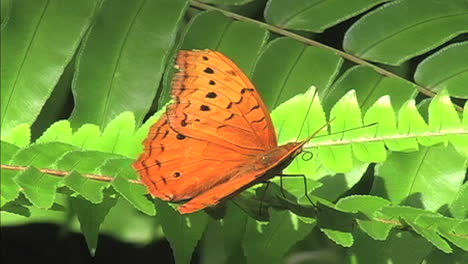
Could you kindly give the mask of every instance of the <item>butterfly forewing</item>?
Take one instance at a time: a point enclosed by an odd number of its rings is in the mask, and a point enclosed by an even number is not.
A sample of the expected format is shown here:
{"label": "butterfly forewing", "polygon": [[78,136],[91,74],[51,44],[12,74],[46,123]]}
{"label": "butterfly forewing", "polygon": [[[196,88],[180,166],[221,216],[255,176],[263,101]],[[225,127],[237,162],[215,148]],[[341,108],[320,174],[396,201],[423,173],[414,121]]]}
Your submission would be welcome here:
{"label": "butterfly forewing", "polygon": [[210,141],[246,154],[257,154],[277,146],[276,137],[269,113],[253,85],[234,63],[220,53],[212,51],[181,51],[177,60],[177,64],[180,70],[175,79],[173,86],[173,94],[176,102],[170,106],[168,110],[169,121],[176,130],[193,137]]}

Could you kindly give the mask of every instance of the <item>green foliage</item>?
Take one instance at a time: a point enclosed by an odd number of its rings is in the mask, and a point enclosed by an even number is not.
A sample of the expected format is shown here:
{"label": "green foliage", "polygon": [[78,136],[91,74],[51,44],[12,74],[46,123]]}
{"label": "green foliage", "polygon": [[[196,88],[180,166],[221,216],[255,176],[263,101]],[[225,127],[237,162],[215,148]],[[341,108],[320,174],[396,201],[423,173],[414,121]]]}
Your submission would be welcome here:
{"label": "green foliage", "polygon": [[[177,263],[189,263],[196,245],[217,245],[223,253],[221,263],[277,263],[319,239],[336,242],[349,263],[436,263],[462,260],[468,250],[468,188],[466,176],[468,161],[468,106],[455,108],[450,96],[467,99],[466,41],[450,44],[423,58],[413,74],[408,68],[408,60],[438,47],[468,28],[465,0],[444,2],[429,0],[369,1],[291,1],[269,0],[264,10],[266,25],[199,2],[182,0],[122,1],[1,1],[2,66],[1,214],[22,223],[39,219],[63,224],[67,215],[76,215],[91,253],[96,252],[99,232],[109,232],[122,239],[135,238],[136,228],[145,229],[144,241],[165,236],[171,244]],[[182,217],[171,204],[150,198],[132,165],[143,150],[142,142],[170,99],[174,57],[179,49],[207,49],[220,50],[236,62],[253,81],[270,109],[280,144],[304,139],[317,132],[306,147],[307,152],[296,158],[284,173],[306,175],[306,179],[289,177],[274,178],[270,187],[260,184],[235,197],[223,207]],[[347,53],[311,41],[284,29],[299,30],[305,35],[323,30],[362,14],[347,31],[342,44]],[[74,92],[74,109],[68,121],[37,118],[56,88]],[[201,0],[224,7],[238,5],[253,12],[258,0]],[[399,64],[404,79],[382,69]],[[74,74],[69,83],[56,84],[67,70]],[[211,241],[205,229],[219,234],[219,240]],[[434,96],[424,101],[419,100],[419,92]],[[383,64],[379,67],[361,60],[355,56]],[[159,110],[143,123],[146,114]],[[185,14],[192,15],[189,22],[183,20]],[[35,131],[39,127],[49,127],[44,131]],[[368,189],[359,187],[367,181]],[[308,197],[316,204],[311,207]],[[329,121],[329,126],[320,130]]]}

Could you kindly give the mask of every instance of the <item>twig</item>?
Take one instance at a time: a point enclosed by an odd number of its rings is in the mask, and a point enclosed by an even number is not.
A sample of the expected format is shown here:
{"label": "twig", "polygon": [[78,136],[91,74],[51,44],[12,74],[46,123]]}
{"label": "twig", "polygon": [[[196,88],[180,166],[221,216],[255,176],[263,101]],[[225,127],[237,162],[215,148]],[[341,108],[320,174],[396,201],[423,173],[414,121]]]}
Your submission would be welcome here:
{"label": "twig", "polygon": [[[80,174],[84,177],[91,179],[100,181],[109,182],[113,181],[115,178],[113,177],[95,174]],[[49,169],[45,168],[47,169],[37,169],[42,173],[49,174],[51,175],[63,177],[68,175],[72,172],[70,171],[65,171],[59,170]],[[31,167],[25,166],[20,166],[1,164],[1,168],[4,169],[19,171],[24,171],[29,169]],[[131,183],[139,184],[143,184],[141,181],[137,180],[127,179]]]}
{"label": "twig", "polygon": [[[406,139],[426,137],[438,137],[445,136],[464,135],[468,135],[468,130],[444,130],[446,131],[434,132],[427,132],[422,134],[402,135],[397,135],[378,137],[368,138],[364,137],[360,138],[346,140],[334,141],[333,140],[320,142],[312,142],[306,145],[306,148],[312,148],[317,147],[330,146],[347,145],[355,143],[364,143],[382,141],[391,140]],[[322,135],[325,137],[328,135]]]}

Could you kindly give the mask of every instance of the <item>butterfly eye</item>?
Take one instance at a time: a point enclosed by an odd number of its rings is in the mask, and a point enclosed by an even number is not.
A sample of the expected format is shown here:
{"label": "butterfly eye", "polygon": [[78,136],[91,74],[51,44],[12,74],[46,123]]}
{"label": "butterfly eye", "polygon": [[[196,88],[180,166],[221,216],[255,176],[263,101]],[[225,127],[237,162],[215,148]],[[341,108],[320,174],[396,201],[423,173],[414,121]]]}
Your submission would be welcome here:
{"label": "butterfly eye", "polygon": [[181,176],[182,174],[179,172],[174,172],[173,175],[174,178],[177,178]]}

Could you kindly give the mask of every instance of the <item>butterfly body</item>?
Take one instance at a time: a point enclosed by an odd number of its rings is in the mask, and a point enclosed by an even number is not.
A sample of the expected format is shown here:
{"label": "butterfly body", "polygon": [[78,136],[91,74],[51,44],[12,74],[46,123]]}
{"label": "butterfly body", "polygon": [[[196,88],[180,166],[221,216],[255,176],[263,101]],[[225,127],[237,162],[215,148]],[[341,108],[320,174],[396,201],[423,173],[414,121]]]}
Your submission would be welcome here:
{"label": "butterfly body", "polygon": [[180,51],[176,64],[180,70],[174,79],[173,90],[174,103],[170,105],[157,123],[153,125],[145,143],[145,151],[133,166],[139,171],[142,181],[148,188],[151,194],[163,200],[175,202],[189,200],[177,209],[182,213],[192,213],[217,204],[223,200],[236,194],[259,182],[265,181],[281,172],[301,151],[305,141],[278,146],[275,131],[267,108],[253,85],[241,70],[230,59],[216,51],[205,50],[201,51]]}

